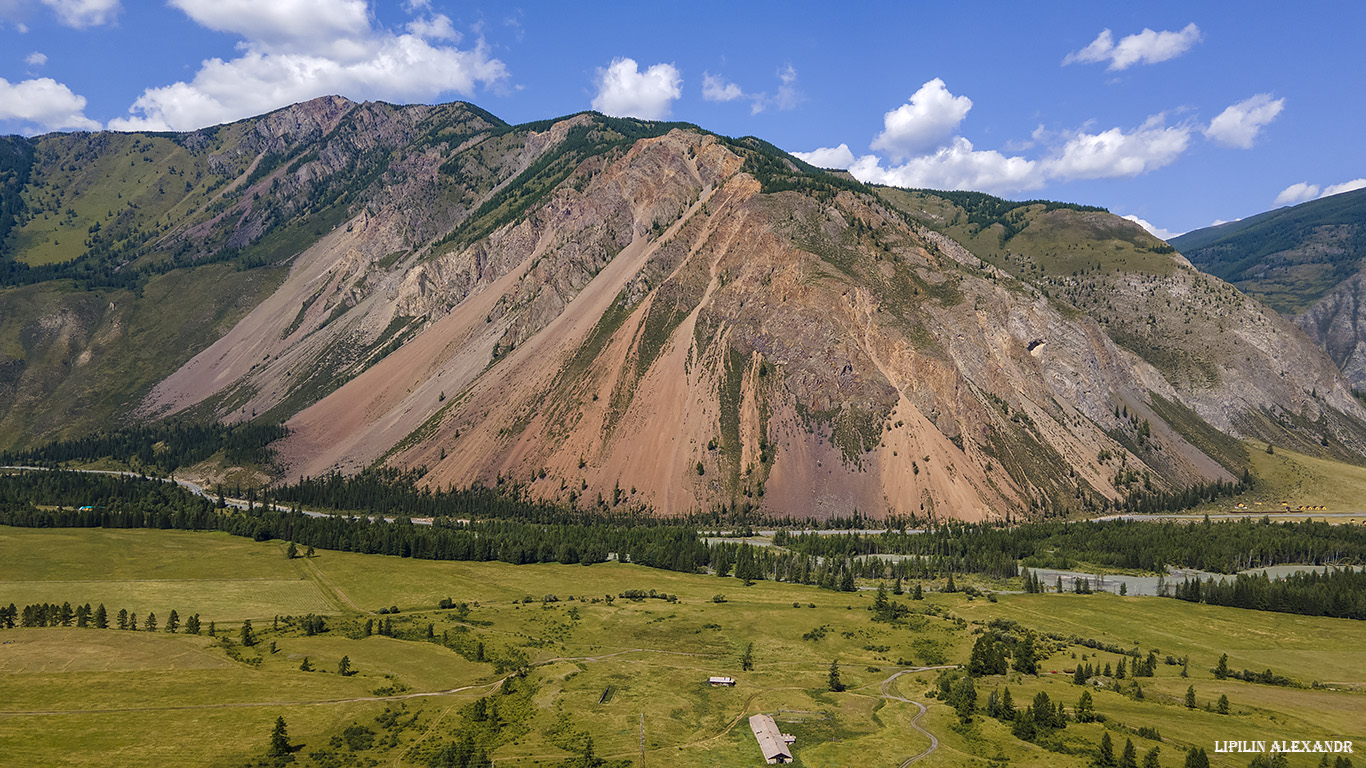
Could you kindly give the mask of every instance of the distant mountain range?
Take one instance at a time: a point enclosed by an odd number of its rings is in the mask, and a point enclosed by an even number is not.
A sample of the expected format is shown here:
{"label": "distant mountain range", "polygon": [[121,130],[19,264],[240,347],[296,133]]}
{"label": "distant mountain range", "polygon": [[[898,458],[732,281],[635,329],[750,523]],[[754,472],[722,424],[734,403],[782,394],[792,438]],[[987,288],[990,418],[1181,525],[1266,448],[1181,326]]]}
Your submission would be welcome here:
{"label": "distant mountain range", "polygon": [[1238,221],[1191,232],[1169,241],[1198,267],[1227,281],[1297,322],[1315,342],[1325,348],[1357,390],[1366,391],[1366,313],[1362,299],[1366,297],[1361,275],[1366,252],[1366,188],[1267,212]]}
{"label": "distant mountain range", "polygon": [[1354,461],[1366,458],[1366,412],[1331,359],[1288,320],[1219,278],[1204,274],[1136,225],[1097,208],[1042,201],[1015,203],[984,195],[873,187],[810,166],[755,138],[728,139],[693,126],[580,114],[513,127],[470,104],[398,106],[327,97],[233,124],[182,134],[55,134],[0,143],[0,445],[14,446],[163,418],[284,421],[290,434],[277,444],[276,478],[384,466],[417,471],[429,485],[515,484],[529,495],[586,508],[646,507],[661,515],[737,507],[812,517],[858,512],[972,519],[1059,514],[1165,501],[1193,487],[1237,481],[1249,467],[1245,437]]}

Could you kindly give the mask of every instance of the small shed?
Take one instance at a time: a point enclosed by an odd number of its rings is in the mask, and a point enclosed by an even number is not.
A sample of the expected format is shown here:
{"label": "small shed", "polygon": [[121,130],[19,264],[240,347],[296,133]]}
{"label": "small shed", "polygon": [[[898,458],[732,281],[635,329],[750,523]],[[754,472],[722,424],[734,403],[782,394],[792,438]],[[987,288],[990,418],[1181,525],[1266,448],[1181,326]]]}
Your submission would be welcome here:
{"label": "small shed", "polygon": [[794,760],[788,744],[796,740],[780,732],[772,717],[760,714],[749,717],[749,723],[765,759],[768,764],[785,764],[790,763]]}
{"label": "small shed", "polygon": [[734,678],[726,676],[710,676],[707,681],[711,686],[716,687],[720,686],[733,687],[737,684]]}

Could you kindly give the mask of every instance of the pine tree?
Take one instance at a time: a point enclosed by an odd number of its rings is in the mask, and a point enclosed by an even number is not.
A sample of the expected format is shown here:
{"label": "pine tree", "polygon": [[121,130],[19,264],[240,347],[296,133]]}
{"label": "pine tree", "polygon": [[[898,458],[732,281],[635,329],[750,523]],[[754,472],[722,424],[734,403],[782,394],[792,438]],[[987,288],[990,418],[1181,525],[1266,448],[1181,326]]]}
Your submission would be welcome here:
{"label": "pine tree", "polygon": [[1115,673],[1115,679],[1126,679],[1126,661],[1122,656],[1116,664]]}
{"label": "pine tree", "polygon": [[1094,764],[1101,767],[1114,766],[1115,762],[1113,744],[1108,731],[1105,731],[1098,746],[1096,758]]}
{"label": "pine tree", "polygon": [[268,752],[268,756],[277,758],[291,755],[293,748],[289,741],[287,733],[286,724],[282,716],[278,717],[271,734]]}
{"label": "pine tree", "polygon": [[185,627],[187,634],[197,635],[200,633],[201,625],[199,614],[198,613],[192,615],[186,620]]}
{"label": "pine tree", "polygon": [[912,593],[912,600],[924,600],[923,592],[921,584],[917,582]]}
{"label": "pine tree", "polygon": [[216,636],[216,627],[214,621],[209,621],[208,634],[211,638],[212,637]]}
{"label": "pine tree", "polygon": [[[845,592],[852,592],[856,591],[856,587],[853,574],[851,567],[846,567],[842,572],[839,590]],[[739,571],[737,567],[737,576]]]}
{"label": "pine tree", "polygon": [[311,544],[307,546],[306,553],[306,557],[311,558],[315,556],[315,547]]}
{"label": "pine tree", "polygon": [[829,669],[828,686],[829,690],[833,692],[841,692],[845,690],[845,686],[841,682],[837,659],[832,661]]}
{"label": "pine tree", "polygon": [[1093,698],[1089,690],[1084,690],[1081,695],[1075,709],[1075,719],[1080,723],[1087,723],[1092,722],[1096,719],[1095,715]]}
{"label": "pine tree", "polygon": [[310,662],[309,657],[305,656],[299,668],[300,670],[306,672],[310,672],[314,670]]}
{"label": "pine tree", "polygon": [[1035,658],[1034,639],[1032,634],[1026,634],[1023,640],[1017,643],[1014,654],[1013,668],[1023,674],[1032,675],[1037,674],[1037,662]]}
{"label": "pine tree", "polygon": [[952,571],[948,575],[947,583],[944,591],[947,593],[956,593],[957,589],[955,583]]}
{"label": "pine tree", "polygon": [[1226,653],[1221,655],[1218,663],[1214,671],[1215,678],[1222,680],[1225,679],[1229,676],[1228,657]]}
{"label": "pine tree", "polygon": [[288,545],[286,553],[287,559],[295,559],[299,557],[299,551],[294,541],[290,541]]}
{"label": "pine tree", "polygon": [[137,615],[131,611],[128,615],[127,629],[131,631],[137,631],[138,625]]}
{"label": "pine tree", "polygon": [[250,619],[244,620],[240,630],[240,642],[245,647],[249,647],[255,645],[256,641]]}
{"label": "pine tree", "polygon": [[1192,748],[1188,750],[1184,764],[1184,768],[1211,768],[1207,754],[1203,748]]}
{"label": "pine tree", "polygon": [[1017,715],[1013,702],[1013,699],[1008,685],[1004,690],[1001,701],[1002,719],[1012,721],[1016,719]]}
{"label": "pine tree", "polygon": [[1216,706],[1216,711],[1220,714],[1229,714],[1230,710],[1230,703],[1226,694],[1221,694]]}
{"label": "pine tree", "polygon": [[1193,685],[1190,685],[1185,695],[1185,706],[1189,709],[1196,709],[1196,697]]}
{"label": "pine tree", "polygon": [[754,664],[753,661],[753,642],[749,642],[740,660],[743,671],[752,671]]}
{"label": "pine tree", "polygon": [[94,615],[96,628],[101,629],[108,629],[108,619],[107,610],[102,602],[96,609]]}
{"label": "pine tree", "polygon": [[1126,743],[1118,762],[1118,768],[1139,768],[1137,758],[1136,749],[1131,739],[1126,738]]}
{"label": "pine tree", "polygon": [[1155,746],[1145,754],[1141,768],[1161,768],[1159,757],[1160,753],[1160,748]]}
{"label": "pine tree", "polygon": [[121,609],[117,615],[117,621],[116,625],[118,630],[127,630],[129,614],[126,609]]}
{"label": "pine tree", "polygon": [[178,631],[180,624],[179,616],[176,610],[172,609],[168,617],[166,624],[166,631],[169,633],[175,633]]}
{"label": "pine tree", "polygon": [[902,579],[899,575],[895,580],[894,585],[892,592],[895,595],[902,595],[904,592]]}
{"label": "pine tree", "polygon": [[154,612],[149,612],[145,622],[146,631],[155,632],[157,628],[157,620]]}
{"label": "pine tree", "polygon": [[965,676],[957,680],[953,685],[951,698],[960,722],[965,724],[970,722],[976,709],[977,694],[971,677]]}
{"label": "pine tree", "polygon": [[339,661],[338,666],[338,675],[347,676],[353,674],[351,667],[351,663],[348,655],[344,655]]}
{"label": "pine tree", "polygon": [[1016,717],[1012,729],[1012,733],[1018,738],[1025,741],[1033,741],[1037,735],[1037,729],[1033,710],[1031,706],[1026,706],[1025,710]]}

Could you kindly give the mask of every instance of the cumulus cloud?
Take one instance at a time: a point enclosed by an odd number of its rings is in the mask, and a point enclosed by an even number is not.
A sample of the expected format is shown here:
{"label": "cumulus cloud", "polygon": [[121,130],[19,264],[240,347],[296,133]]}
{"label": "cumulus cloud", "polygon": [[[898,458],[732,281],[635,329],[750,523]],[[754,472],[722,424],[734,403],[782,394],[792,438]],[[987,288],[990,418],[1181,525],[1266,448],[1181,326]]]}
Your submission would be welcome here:
{"label": "cumulus cloud", "polygon": [[1224,146],[1247,149],[1251,148],[1262,128],[1274,120],[1284,107],[1285,99],[1273,99],[1270,94],[1257,94],[1241,102],[1230,106],[1212,120],[1209,126],[1203,131],[1205,136]]}
{"label": "cumulus cloud", "polygon": [[952,136],[973,105],[967,96],[954,96],[947,89],[942,79],[936,78],[924,84],[906,103],[884,114],[884,130],[876,136],[871,145],[872,149],[884,152],[897,162],[943,146]]}
{"label": "cumulus cloud", "polygon": [[597,94],[592,101],[592,108],[607,115],[657,120],[669,117],[673,101],[681,97],[682,76],[678,69],[671,64],[663,63],[656,64],[641,72],[636,61],[630,58],[615,58],[607,68],[598,68],[596,78]]}
{"label": "cumulus cloud", "polygon": [[857,159],[849,168],[852,175],[864,182],[918,188],[978,190],[996,194],[1009,194],[1041,187],[1045,180],[1040,162],[1016,156],[1007,156],[993,150],[978,151],[967,138],[957,137],[951,143],[930,154],[912,158],[901,165],[884,167],[875,155],[866,155]]}
{"label": "cumulus cloud", "polygon": [[715,102],[728,102],[743,98],[746,94],[738,84],[726,81],[723,77],[704,72],[703,78],[702,93],[704,100]]}
{"label": "cumulus cloud", "polygon": [[114,21],[120,9],[120,0],[42,0],[43,4],[54,11],[60,23],[73,28],[83,28],[103,25]]}
{"label": "cumulus cloud", "polygon": [[25,58],[25,63],[32,67],[40,67],[46,64],[48,58],[44,53],[34,51]]}
{"label": "cumulus cloud", "polygon": [[441,42],[459,38],[448,18],[438,15],[416,20],[402,35],[372,26],[365,0],[170,0],[173,5],[207,28],[242,36],[241,56],[230,60],[215,58],[204,61],[192,80],[146,90],[132,105],[129,116],[109,122],[113,130],[187,130],[246,117],[333,92],[355,99],[426,102],[448,93],[470,95],[478,85],[491,85],[506,78],[506,68],[482,42],[465,50]]}
{"label": "cumulus cloud", "polygon": [[825,168],[847,169],[855,163],[855,157],[847,144],[842,143],[835,147],[828,147],[818,148],[809,152],[791,152],[792,155],[816,167]]}
{"label": "cumulus cloud", "polygon": [[101,124],[84,116],[86,98],[74,93],[65,85],[50,78],[31,79],[12,84],[0,77],[0,121],[15,121],[27,127],[36,127],[42,130],[100,130]]}
{"label": "cumulus cloud", "polygon": [[1112,71],[1124,70],[1136,64],[1155,64],[1175,58],[1186,52],[1202,39],[1201,31],[1192,23],[1179,31],[1156,31],[1146,28],[1139,33],[1123,37],[1116,45],[1111,30],[1105,28],[1093,42],[1081,50],[1069,53],[1062,64],[1110,62],[1107,68]]}
{"label": "cumulus cloud", "polygon": [[1122,218],[1132,221],[1138,224],[1151,234],[1159,239],[1166,241],[1178,236],[1183,233],[1173,232],[1164,228],[1159,227],[1135,215],[1125,215]]}
{"label": "cumulus cloud", "polygon": [[1276,206],[1292,205],[1312,200],[1331,196],[1359,189],[1366,188],[1366,178],[1359,178],[1323,187],[1305,182],[1296,183],[1287,187],[1278,194],[1273,203]]}
{"label": "cumulus cloud", "polygon": [[1071,135],[1062,148],[1046,161],[1046,172],[1051,177],[1066,181],[1085,179],[1132,177],[1170,164],[1185,151],[1189,144],[1191,129],[1185,126],[1166,126],[1161,115],[1150,118],[1137,129],[1127,132],[1118,127],[1094,134],[1079,131]]}
{"label": "cumulus cloud", "polygon": [[1300,182],[1289,186],[1280,192],[1272,204],[1276,206],[1291,205],[1318,198],[1321,191],[1319,186],[1304,182]]}

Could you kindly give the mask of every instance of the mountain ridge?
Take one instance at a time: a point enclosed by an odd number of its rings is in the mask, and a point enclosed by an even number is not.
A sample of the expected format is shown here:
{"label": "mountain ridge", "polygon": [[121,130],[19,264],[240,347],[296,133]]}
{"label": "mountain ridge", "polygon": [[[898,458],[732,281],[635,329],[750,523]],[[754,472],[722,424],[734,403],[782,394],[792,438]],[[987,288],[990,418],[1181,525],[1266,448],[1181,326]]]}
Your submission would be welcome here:
{"label": "mountain ridge", "polygon": [[[194,187],[182,220],[163,212],[157,232],[120,251],[132,266],[184,262],[153,281],[211,262],[271,278],[216,326],[222,334],[176,361],[165,354],[132,409],[140,420],[171,416],[286,422],[290,432],[278,448],[284,478],[379,465],[420,472],[429,486],[515,483],[536,497],[578,507],[646,506],[668,516],[730,506],[821,517],[851,512],[974,519],[1092,512],[1243,476],[1247,449],[1229,434],[1357,460],[1366,453],[1366,414],[1329,360],[1289,324],[1215,278],[1204,276],[1138,226],[1091,207],[1034,202],[964,209],[951,194],[874,188],[812,168],[756,138],[728,139],[685,124],[659,124],[586,113],[514,127],[466,104],[399,107],[323,99],[178,140],[204,150],[195,163],[225,169],[211,194]],[[35,357],[15,357],[12,387],[22,389]],[[0,303],[26,291],[53,290],[49,281],[3,288]],[[65,270],[107,256],[93,246]],[[51,395],[29,382],[39,411]]]}

